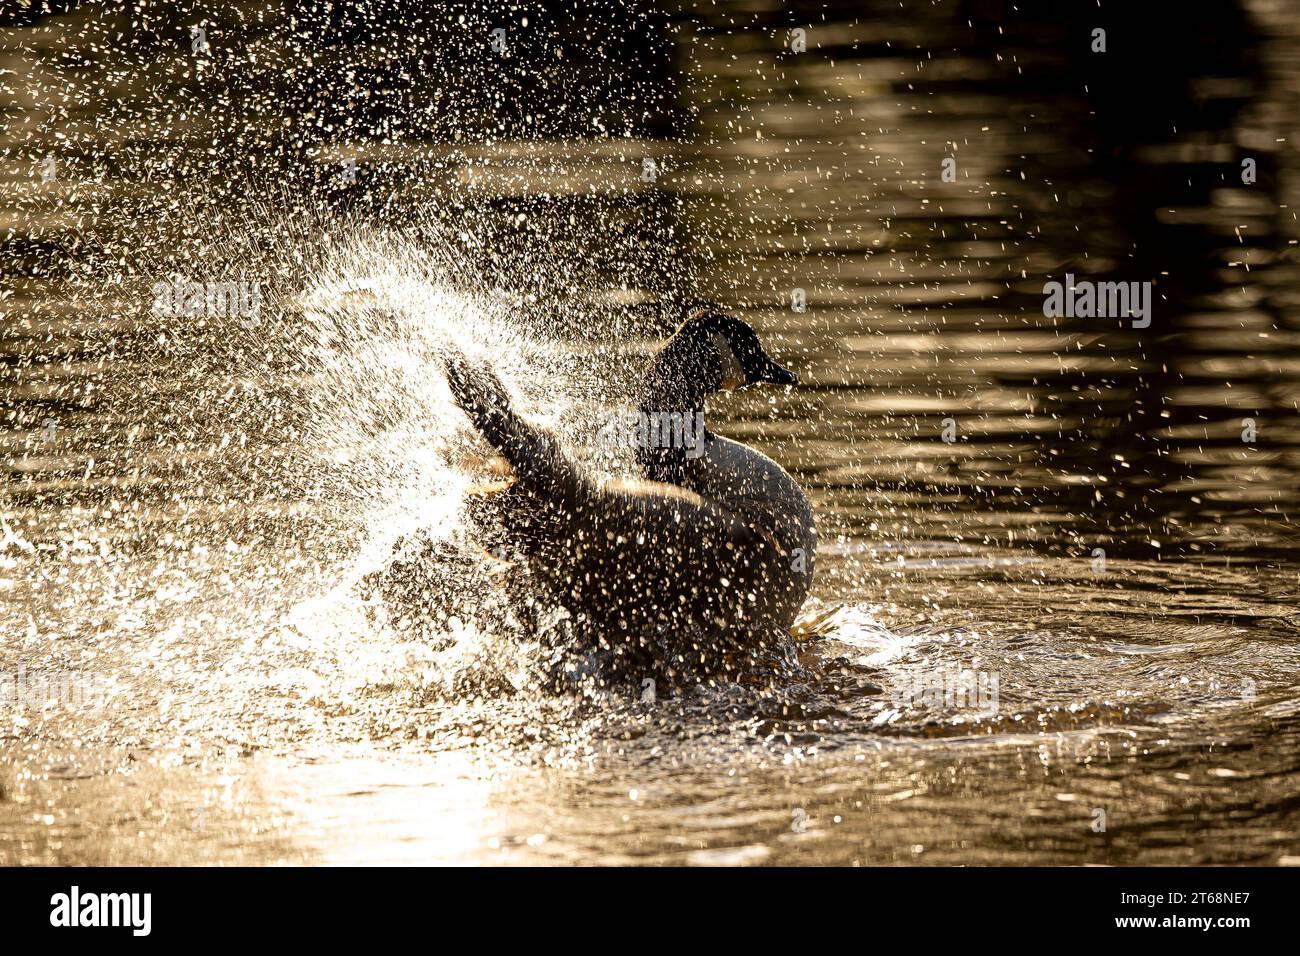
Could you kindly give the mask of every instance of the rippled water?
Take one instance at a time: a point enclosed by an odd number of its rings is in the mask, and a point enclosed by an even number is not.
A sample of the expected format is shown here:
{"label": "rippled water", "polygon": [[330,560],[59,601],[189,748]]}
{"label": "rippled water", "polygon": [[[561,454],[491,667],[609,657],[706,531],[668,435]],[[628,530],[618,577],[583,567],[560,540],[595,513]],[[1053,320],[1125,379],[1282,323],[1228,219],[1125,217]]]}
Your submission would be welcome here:
{"label": "rippled water", "polygon": [[[1212,4],[1195,27],[1110,18],[1110,60],[1089,59],[1093,4],[1067,5],[1048,20],[943,3],[817,14],[802,54],[789,51],[793,20],[739,4],[653,18],[535,8],[494,88],[473,45],[491,18],[432,24],[378,57],[367,44],[396,21],[322,23],[309,3],[287,15],[249,3],[208,29],[212,50],[196,63],[184,8],[141,21],[92,7],[0,34],[4,106],[3,549],[0,553],[0,667],[27,696],[0,706],[0,863],[372,862],[771,863],[1300,863],[1299,567],[1293,510],[1299,458],[1294,182],[1297,22],[1283,4]],[[772,454],[814,497],[821,536],[815,591],[798,627],[801,673],[773,687],[711,683],[648,703],[635,686],[571,697],[542,692],[513,636],[384,615],[358,584],[413,529],[455,533],[470,439],[441,382],[436,352],[448,338],[493,361],[527,408],[581,449],[622,400],[665,321],[634,304],[671,295],[713,297],[745,316],[804,383],[790,393],[744,393],[714,402],[711,427]],[[1156,283],[1152,326],[1043,316],[1043,284],[1066,274]],[[152,315],[152,285],[171,277],[264,279],[257,321]],[[411,59],[456,28],[465,34],[421,73]],[[1130,39],[1151,24],[1174,35],[1160,52]],[[1240,183],[1241,158],[1257,160],[1259,181]],[[38,173],[51,151],[62,173],[49,184]]]}

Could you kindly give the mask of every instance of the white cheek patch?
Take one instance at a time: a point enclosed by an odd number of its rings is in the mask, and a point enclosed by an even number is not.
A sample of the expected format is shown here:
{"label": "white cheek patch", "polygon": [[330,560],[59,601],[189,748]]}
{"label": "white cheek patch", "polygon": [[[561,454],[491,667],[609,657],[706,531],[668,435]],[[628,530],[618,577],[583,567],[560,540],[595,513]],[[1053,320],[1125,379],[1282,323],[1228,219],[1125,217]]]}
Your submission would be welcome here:
{"label": "white cheek patch", "polygon": [[733,390],[746,384],[746,379],[740,363],[731,346],[721,334],[714,332],[712,338],[719,356],[722,368],[722,381],[720,386],[721,390]]}

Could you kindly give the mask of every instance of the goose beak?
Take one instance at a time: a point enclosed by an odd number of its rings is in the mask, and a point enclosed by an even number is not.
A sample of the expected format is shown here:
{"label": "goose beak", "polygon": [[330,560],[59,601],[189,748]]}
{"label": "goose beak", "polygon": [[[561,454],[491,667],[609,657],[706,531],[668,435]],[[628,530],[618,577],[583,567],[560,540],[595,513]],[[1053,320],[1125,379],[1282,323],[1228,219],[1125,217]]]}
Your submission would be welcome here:
{"label": "goose beak", "polygon": [[764,365],[754,380],[760,382],[782,385],[793,385],[798,383],[798,378],[796,374],[780,366],[767,358]]}

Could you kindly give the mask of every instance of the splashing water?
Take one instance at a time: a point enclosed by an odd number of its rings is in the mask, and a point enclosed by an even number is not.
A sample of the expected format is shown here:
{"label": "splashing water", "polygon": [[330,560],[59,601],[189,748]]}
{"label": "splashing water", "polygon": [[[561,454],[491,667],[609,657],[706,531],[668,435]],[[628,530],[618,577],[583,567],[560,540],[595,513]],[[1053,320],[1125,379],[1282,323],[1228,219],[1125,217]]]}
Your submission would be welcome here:
{"label": "splashing water", "polygon": [[[341,553],[338,581],[325,595],[305,599],[289,612],[291,626],[321,647],[338,647],[375,628],[409,638],[390,648],[381,644],[377,653],[387,659],[371,682],[400,682],[422,693],[454,687],[456,695],[498,686],[517,691],[526,684],[525,645],[502,613],[495,617],[496,631],[482,630],[483,612],[501,604],[487,561],[460,512],[473,477],[466,462],[476,460],[475,437],[451,401],[442,365],[448,342],[495,369],[540,421],[563,435],[589,428],[594,414],[569,398],[575,390],[571,371],[546,339],[515,320],[507,297],[466,290],[474,286],[409,238],[388,237],[354,242],[333,251],[300,299],[302,326],[293,334],[309,379],[298,398],[305,426],[298,437],[313,490],[328,501],[332,520],[356,529],[356,554]],[[395,589],[373,583],[395,575],[406,574]]]}

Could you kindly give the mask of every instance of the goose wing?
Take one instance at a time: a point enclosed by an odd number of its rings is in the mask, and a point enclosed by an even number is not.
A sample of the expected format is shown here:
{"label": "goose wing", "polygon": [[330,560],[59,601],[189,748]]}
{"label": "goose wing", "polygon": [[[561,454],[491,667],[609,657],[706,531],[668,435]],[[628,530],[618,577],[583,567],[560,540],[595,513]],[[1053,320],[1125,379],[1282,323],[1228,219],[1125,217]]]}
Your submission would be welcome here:
{"label": "goose wing", "polygon": [[768,544],[767,537],[755,525],[719,502],[674,485],[648,481],[626,481],[598,484],[566,455],[553,435],[524,420],[512,409],[509,395],[500,379],[488,366],[472,363],[460,350],[451,345],[444,360],[448,383],[454,399],[486,441],[507,460],[518,484],[510,489],[511,508],[550,513],[545,524],[552,536],[561,533],[584,533],[583,529],[598,529],[616,539],[625,532],[648,539],[652,549],[667,536],[684,535],[702,539],[726,552]]}

